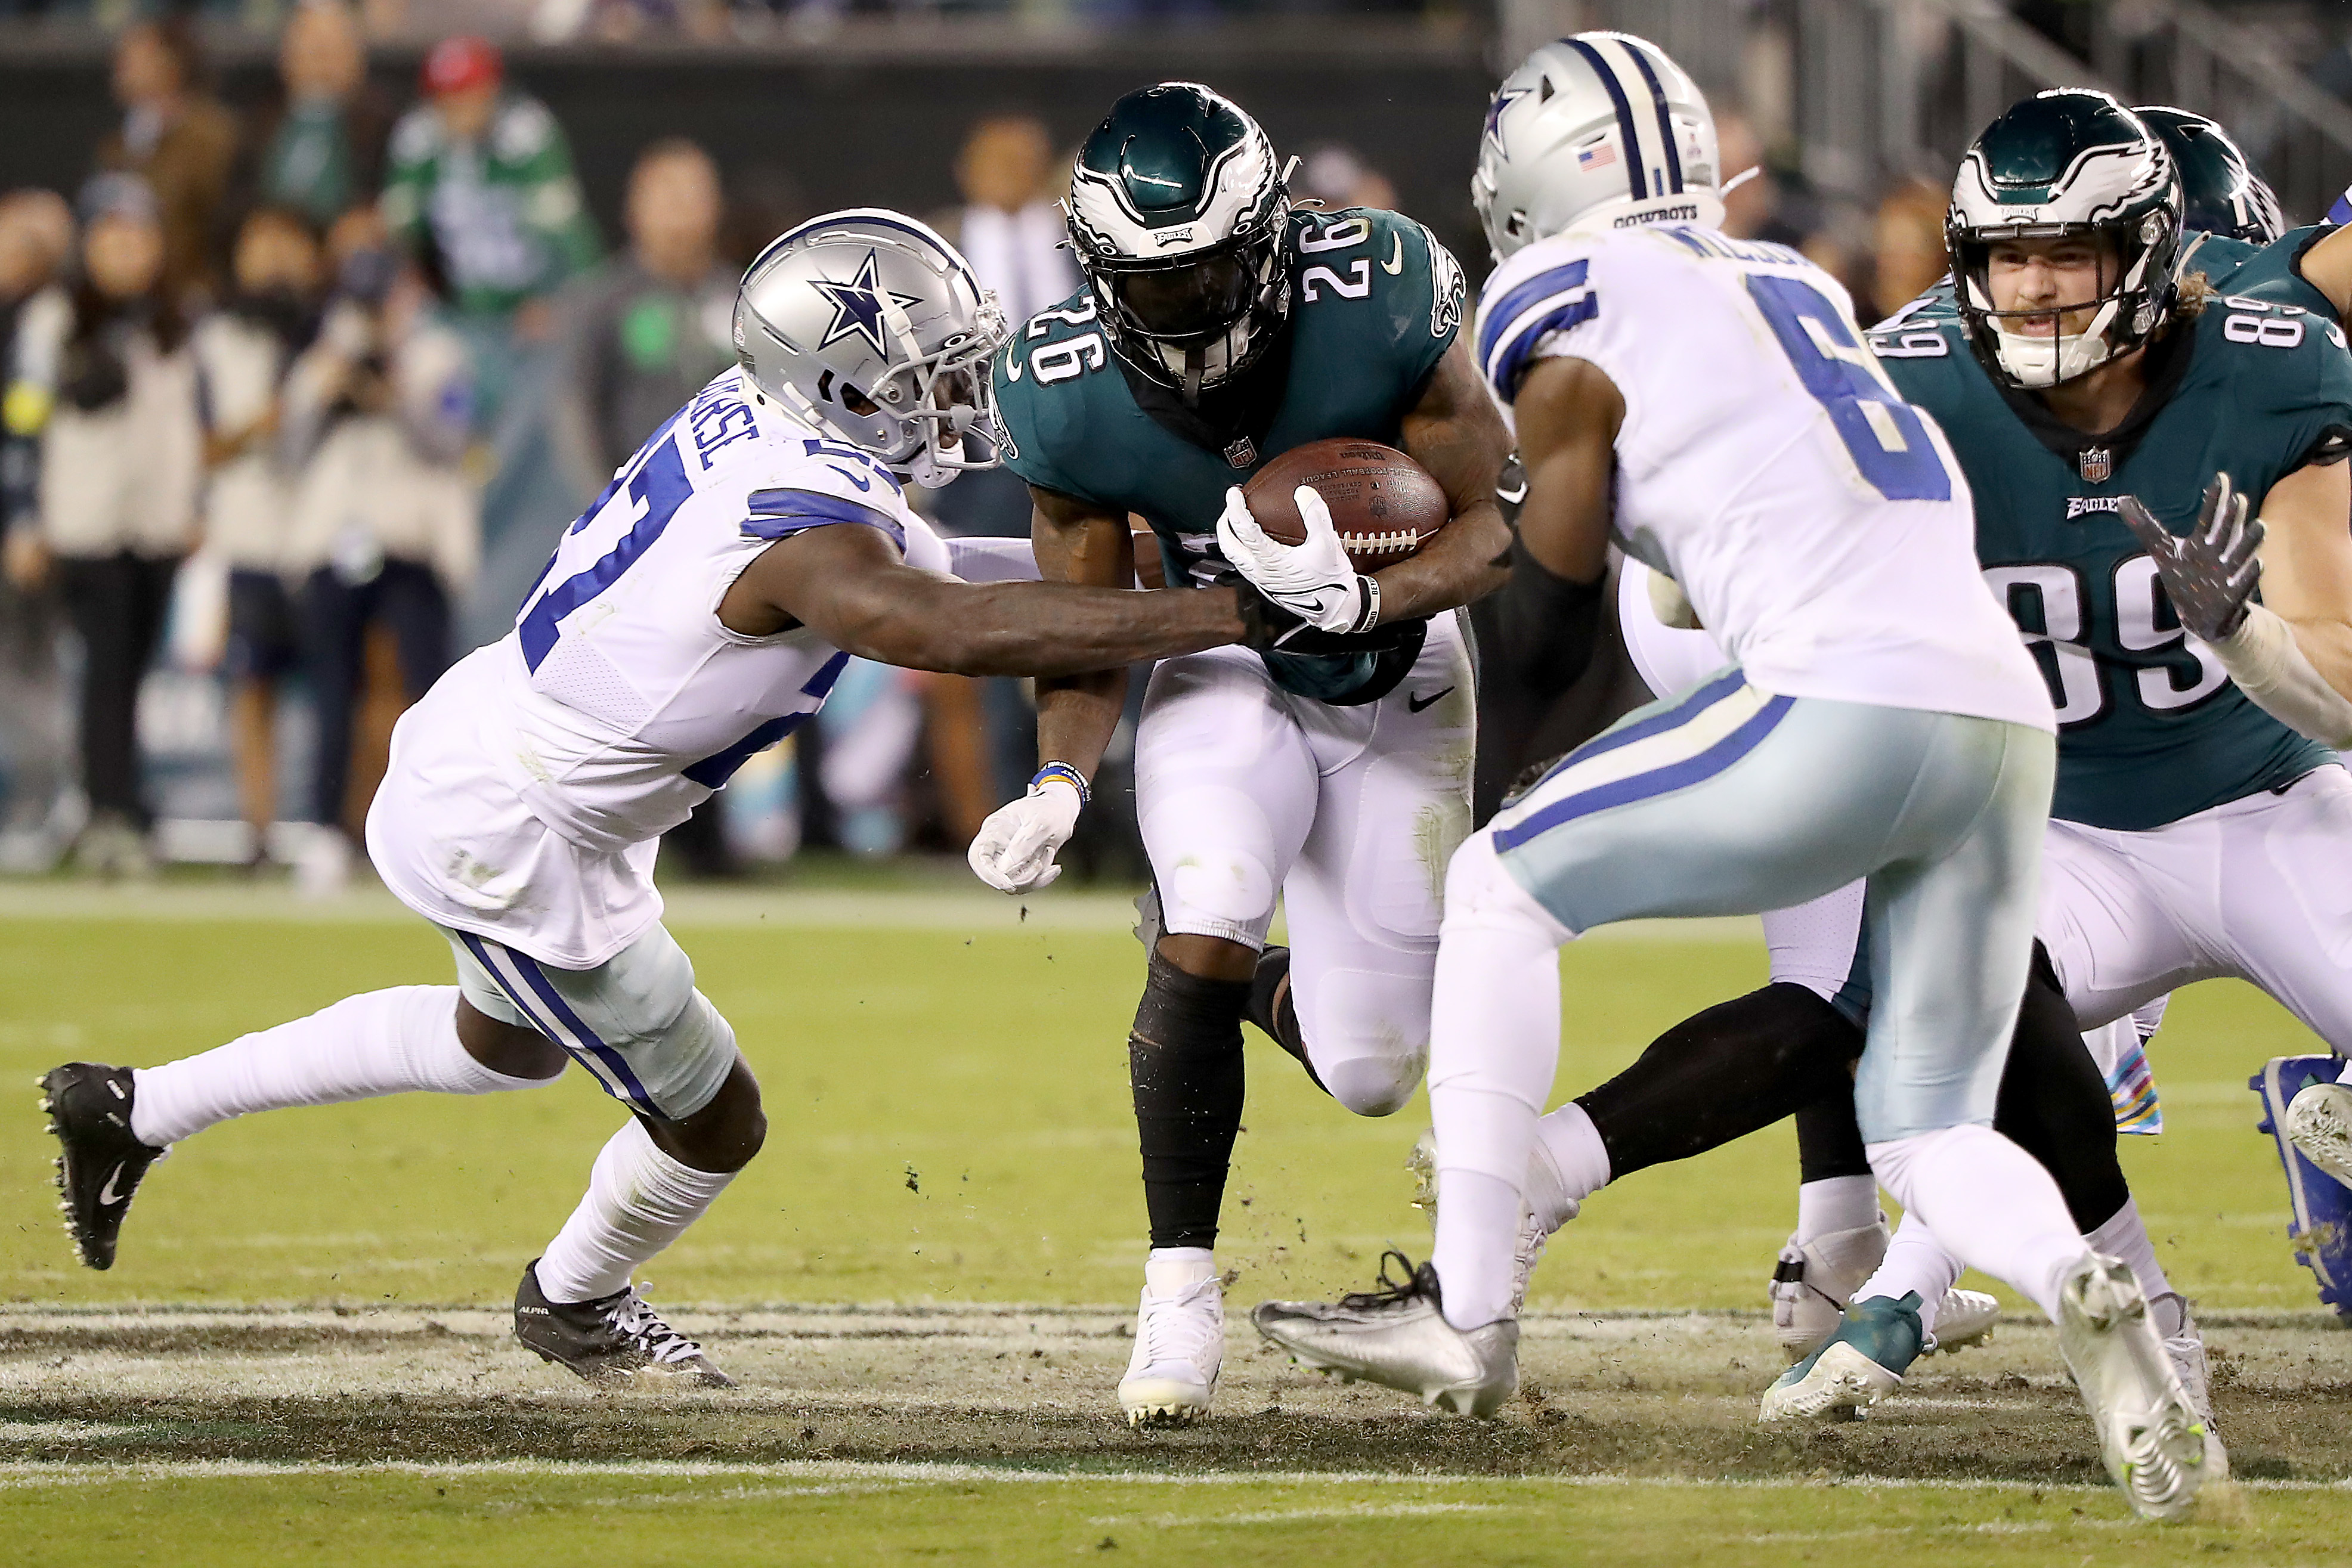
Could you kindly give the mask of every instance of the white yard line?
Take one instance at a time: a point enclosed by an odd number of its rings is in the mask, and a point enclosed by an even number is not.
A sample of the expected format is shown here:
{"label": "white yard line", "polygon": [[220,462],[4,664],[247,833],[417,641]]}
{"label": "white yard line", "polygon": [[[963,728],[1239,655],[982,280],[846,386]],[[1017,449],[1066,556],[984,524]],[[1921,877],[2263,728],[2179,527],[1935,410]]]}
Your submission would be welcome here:
{"label": "white yard line", "polygon": [[[975,885],[971,889],[868,891],[776,888],[689,887],[666,891],[666,922],[679,930],[698,927],[791,929],[887,929],[961,932],[1127,932],[1136,924],[1131,894],[1055,891],[1021,901],[995,894]],[[418,919],[380,887],[371,884],[332,898],[305,901],[282,885],[222,883],[130,887],[58,881],[0,879],[0,920],[118,920],[186,924],[260,921],[335,924],[399,924]],[[1760,925],[1750,917],[1684,921],[1639,921],[1599,929],[1586,939],[1746,943],[1760,939]]]}
{"label": "white yard line", "polygon": [[[1569,1488],[1758,1490],[1886,1489],[1914,1490],[2098,1493],[2113,1490],[2103,1483],[2063,1483],[2013,1479],[1920,1479],[1861,1475],[1824,1480],[1808,1477],[1725,1478],[1647,1476],[1615,1473],[1509,1476],[1337,1471],[1159,1472],[1140,1470],[1048,1470],[949,1463],[824,1460],[728,1463],[654,1460],[623,1463],[529,1459],[430,1462],[243,1461],[212,1459],[109,1464],[75,1461],[0,1461],[0,1490],[171,1480],[237,1479],[381,1475],[433,1478],[613,1479],[666,1482],[713,1479],[825,1483],[970,1484],[985,1482],[1172,1488],[1248,1486],[1429,1488],[1532,1485]],[[2254,1490],[2287,1492],[2352,1491],[2352,1477],[2340,1480],[2242,1480],[2231,1483]]]}

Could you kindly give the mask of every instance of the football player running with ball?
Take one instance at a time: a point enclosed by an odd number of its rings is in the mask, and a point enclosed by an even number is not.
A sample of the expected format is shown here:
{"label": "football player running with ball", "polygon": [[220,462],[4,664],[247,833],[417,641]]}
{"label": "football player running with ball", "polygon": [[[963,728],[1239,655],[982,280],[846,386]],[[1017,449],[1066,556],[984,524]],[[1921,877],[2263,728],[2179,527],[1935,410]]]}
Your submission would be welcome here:
{"label": "football player running with ball", "polygon": [[1969,487],[1939,433],[1883,380],[1836,282],[1791,250],[1723,236],[1715,129],[1702,95],[1660,50],[1622,34],[1583,34],[1538,49],[1497,92],[1474,189],[1499,266],[1480,302],[1481,367],[1513,412],[1529,482],[1509,594],[1600,579],[1610,538],[1668,579],[1737,664],[1675,698],[1636,712],[1554,767],[1458,851],[1449,873],[1430,1071],[1440,1181],[1434,1257],[1400,1284],[1329,1305],[1267,1302],[1254,1315],[1265,1334],[1302,1360],[1473,1413],[1491,1413],[1517,1385],[1517,1324],[1508,1313],[1528,1166],[1559,1056],[1558,946],[1593,926],[1625,918],[1750,913],[1791,905],[1864,877],[1873,1009],[1853,1092],[1873,1173],[1957,1255],[2016,1287],[2048,1312],[2095,1420],[2108,1469],[2144,1515],[2177,1516],[2204,1479],[2202,1432],[2126,1265],[2086,1249],[2048,1171],[1990,1124],[2032,948],[2036,872],[2056,761],[2052,704],[2011,622],[1975,570]]}
{"label": "football player running with ball", "polygon": [[[1136,755],[1138,809],[1160,908],[1129,1050],[1150,1239],[1134,1352],[1118,1399],[1134,1425],[1190,1421],[1211,1406],[1223,1348],[1222,1294],[1212,1250],[1244,1092],[1241,1023],[1246,1016],[1289,1051],[1330,1096],[1357,1114],[1388,1115],[1405,1103],[1424,1072],[1444,864],[1469,827],[1474,676],[1454,609],[1499,583],[1509,537],[1492,498],[1508,438],[1459,334],[1465,287],[1457,264],[1423,226],[1387,211],[1294,209],[1271,143],[1245,112],[1205,87],[1170,82],[1123,97],[1082,147],[1067,211],[1085,290],[1015,329],[994,370],[1006,465],[1032,486],[1036,561],[1048,580],[1125,583],[1132,570],[1131,512],[1150,521],[1171,581],[1219,581],[1243,563],[1303,625],[1276,652],[1230,649],[1160,664],[1145,695]],[[1436,478],[1452,520],[1419,555],[1366,576],[1349,565],[1315,491],[1295,491],[1310,539],[1296,553],[1265,540],[1238,486],[1285,451],[1341,436],[1400,446]],[[970,851],[977,874],[1008,894],[1045,886],[1122,708],[1125,671],[1039,682],[1040,770],[1027,793],[991,817]],[[1291,948],[1264,949],[1278,895],[1286,908]]]}
{"label": "football player running with ball", "polygon": [[401,720],[368,824],[368,851],[389,889],[448,938],[457,983],[378,990],[156,1069],[66,1064],[45,1077],[69,1228],[85,1264],[110,1268],[132,1192],[165,1149],[241,1113],[415,1092],[473,1094],[541,1087],[577,1061],[630,1114],[596,1160],[578,1208],[520,1279],[515,1321],[524,1345],[592,1381],[729,1382],[696,1343],[667,1326],[631,1285],[634,1270],[688,1229],[761,1148],[765,1126],[758,1088],[726,1019],[695,987],[692,963],[663,926],[653,872],[658,841],[749,759],[814,715],[851,654],[931,671],[1052,676],[1222,645],[1267,623],[1251,590],[1160,591],[951,580],[952,552],[907,506],[901,480],[930,487],[990,465],[987,362],[1004,337],[1002,319],[960,255],[924,225],[892,213],[859,209],[812,220],[774,241],[747,272],[735,308],[738,360],[654,434],[565,535],[507,637],[461,661]]}

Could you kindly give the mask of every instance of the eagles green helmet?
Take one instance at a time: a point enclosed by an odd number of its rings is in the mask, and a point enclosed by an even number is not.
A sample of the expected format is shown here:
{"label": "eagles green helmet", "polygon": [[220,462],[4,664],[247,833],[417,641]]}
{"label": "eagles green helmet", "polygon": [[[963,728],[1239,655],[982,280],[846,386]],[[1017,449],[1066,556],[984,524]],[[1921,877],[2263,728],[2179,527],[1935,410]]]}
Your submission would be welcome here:
{"label": "eagles green helmet", "polygon": [[2243,152],[2220,123],[2203,115],[2168,106],[2137,106],[2132,111],[2162,140],[2174,159],[2183,193],[2183,226],[2188,230],[2234,238],[2261,247],[2279,239],[2285,227],[2279,203],[2271,187],[2256,173]]}
{"label": "eagles green helmet", "polygon": [[1225,98],[1198,84],[1171,81],[1121,97],[1085,142],[1076,162],[1066,214],[1077,257],[1118,353],[1136,369],[1196,402],[1202,389],[1233,379],[1265,353],[1280,331],[1288,308],[1287,190],[1269,141],[1255,121]]}
{"label": "eagles green helmet", "polygon": [[[2046,90],[2014,105],[1979,136],[1962,160],[1947,220],[1947,236],[1969,341],[1990,375],[2011,386],[2040,390],[2073,380],[2151,340],[2172,305],[2182,222],[2182,197],[2173,159],[2159,136],[2109,95],[2088,89]],[[2017,318],[2048,318],[2051,310],[1996,311],[1988,283],[1991,250],[1999,241],[2092,236],[2103,244],[2095,298],[2065,303],[2062,310],[2093,309],[2092,320],[2080,333],[2032,334]]]}

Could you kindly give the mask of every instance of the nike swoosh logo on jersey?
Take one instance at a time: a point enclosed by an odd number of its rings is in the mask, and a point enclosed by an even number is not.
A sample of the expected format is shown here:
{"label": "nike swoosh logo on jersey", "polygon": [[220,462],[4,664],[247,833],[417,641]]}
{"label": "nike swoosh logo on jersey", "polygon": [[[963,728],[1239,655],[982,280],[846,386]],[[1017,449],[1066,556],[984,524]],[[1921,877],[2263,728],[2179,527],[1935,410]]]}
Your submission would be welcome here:
{"label": "nike swoosh logo on jersey", "polygon": [[1392,234],[1392,249],[1391,257],[1381,264],[1383,271],[1391,276],[1399,275],[1402,269],[1402,232]]}
{"label": "nike swoosh logo on jersey", "polygon": [[118,1163],[102,1186],[98,1200],[101,1207],[110,1206],[127,1201],[127,1197],[116,1195],[115,1184],[124,1167],[123,1163]]}
{"label": "nike swoosh logo on jersey", "polygon": [[1413,713],[1419,713],[1452,693],[1456,687],[1450,685],[1425,698],[1408,695],[1407,704],[1409,710]]}

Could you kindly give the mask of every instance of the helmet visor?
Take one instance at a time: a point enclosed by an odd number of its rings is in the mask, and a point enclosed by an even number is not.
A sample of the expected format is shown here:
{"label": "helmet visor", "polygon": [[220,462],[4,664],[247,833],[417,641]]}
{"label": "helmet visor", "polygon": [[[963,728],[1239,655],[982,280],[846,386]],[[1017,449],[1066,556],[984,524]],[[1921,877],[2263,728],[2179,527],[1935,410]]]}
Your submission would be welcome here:
{"label": "helmet visor", "polygon": [[1260,281],[1255,251],[1226,251],[1180,267],[1114,273],[1110,280],[1113,301],[1123,324],[1140,336],[1154,340],[1177,340],[1206,338],[1222,333],[1247,314],[1259,290]]}

